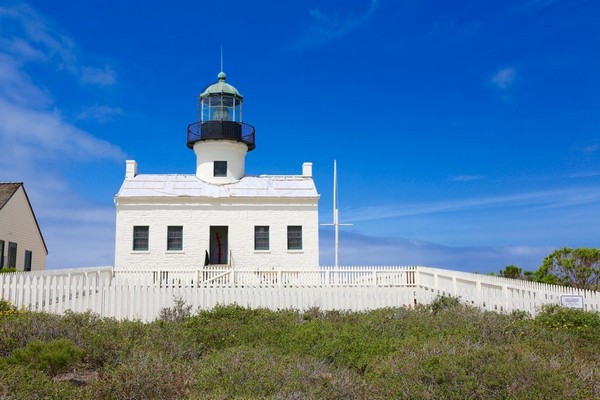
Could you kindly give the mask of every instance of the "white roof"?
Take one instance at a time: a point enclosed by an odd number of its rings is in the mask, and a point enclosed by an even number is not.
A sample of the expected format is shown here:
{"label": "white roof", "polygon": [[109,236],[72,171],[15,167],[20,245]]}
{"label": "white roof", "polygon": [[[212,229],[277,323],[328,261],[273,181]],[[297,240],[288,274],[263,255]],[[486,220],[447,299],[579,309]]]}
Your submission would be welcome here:
{"label": "white roof", "polygon": [[319,198],[312,177],[290,175],[286,176],[246,176],[236,183],[217,185],[200,180],[196,175],[189,174],[140,174],[131,179],[125,179],[116,197],[208,197],[212,198],[251,197],[258,197]]}

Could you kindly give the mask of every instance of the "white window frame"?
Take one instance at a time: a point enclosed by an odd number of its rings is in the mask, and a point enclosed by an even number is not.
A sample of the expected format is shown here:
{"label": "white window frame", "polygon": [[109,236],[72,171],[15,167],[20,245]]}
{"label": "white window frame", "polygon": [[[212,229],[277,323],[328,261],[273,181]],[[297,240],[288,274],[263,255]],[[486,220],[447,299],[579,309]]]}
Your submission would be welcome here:
{"label": "white window frame", "polygon": [[167,226],[167,251],[183,251],[183,226]]}
{"label": "white window frame", "polygon": [[[132,247],[133,251],[149,251],[149,226],[133,226],[133,234]],[[140,241],[142,245],[145,240],[145,246],[140,246],[140,243],[136,243],[136,241]],[[145,237],[139,235],[145,233],[145,236]],[[144,232],[143,228],[145,228],[145,232]]]}
{"label": "white window frame", "polygon": [[262,225],[260,226],[254,226],[254,251],[266,251],[270,250],[270,227]]}
{"label": "white window frame", "polygon": [[292,225],[287,227],[287,249],[292,251],[297,250],[303,250],[302,235],[302,225]]}

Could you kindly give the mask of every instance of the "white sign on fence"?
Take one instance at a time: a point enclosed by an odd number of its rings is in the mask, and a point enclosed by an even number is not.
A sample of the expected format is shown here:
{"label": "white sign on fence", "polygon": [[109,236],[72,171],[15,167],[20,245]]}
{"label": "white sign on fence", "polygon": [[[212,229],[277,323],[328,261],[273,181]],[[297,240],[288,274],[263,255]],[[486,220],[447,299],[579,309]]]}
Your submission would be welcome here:
{"label": "white sign on fence", "polygon": [[560,296],[561,304],[563,307],[579,309],[583,309],[584,305],[583,296],[579,295],[562,295]]}

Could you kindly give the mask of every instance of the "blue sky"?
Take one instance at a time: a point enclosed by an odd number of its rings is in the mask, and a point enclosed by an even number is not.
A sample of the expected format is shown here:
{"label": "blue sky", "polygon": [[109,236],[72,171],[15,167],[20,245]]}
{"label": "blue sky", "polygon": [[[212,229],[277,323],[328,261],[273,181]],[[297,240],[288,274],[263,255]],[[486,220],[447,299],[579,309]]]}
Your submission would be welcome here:
{"label": "blue sky", "polygon": [[[24,181],[47,241],[50,268],[113,264],[115,215],[113,199],[124,177],[125,159],[137,159],[140,173],[194,173],[195,154],[186,147],[186,126],[196,120],[196,96],[206,85],[215,81],[220,68],[220,46],[224,48],[224,68],[229,80],[245,96],[244,119],[257,129],[257,149],[248,155],[246,169],[249,174],[299,174],[303,161],[312,161],[320,198],[320,222],[331,223],[332,161],[338,160],[340,220],[354,225],[341,229],[340,262],[351,265],[426,265],[482,272],[496,271],[511,263],[533,270],[553,248],[600,245],[600,2],[571,0],[481,1],[376,0],[344,1],[165,1],[83,1],[1,2],[0,6],[0,181]],[[324,227],[321,236],[321,264],[333,263],[333,231]]]}

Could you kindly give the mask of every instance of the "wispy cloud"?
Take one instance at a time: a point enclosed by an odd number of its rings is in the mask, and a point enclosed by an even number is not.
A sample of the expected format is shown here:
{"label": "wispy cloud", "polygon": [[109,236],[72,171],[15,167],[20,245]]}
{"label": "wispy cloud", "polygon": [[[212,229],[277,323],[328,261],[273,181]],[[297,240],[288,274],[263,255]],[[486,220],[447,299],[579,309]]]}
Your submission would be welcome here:
{"label": "wispy cloud", "polygon": [[[73,174],[72,167],[84,172],[88,161],[101,164],[121,161],[127,157],[119,147],[82,129],[64,117],[59,98],[48,89],[48,77],[58,73],[83,85],[86,90],[97,90],[101,87],[116,84],[116,74],[112,67],[105,65],[97,66],[81,63],[77,46],[56,24],[26,4],[18,3],[11,6],[0,6],[0,24],[3,28],[0,43],[0,137],[2,152],[0,159],[0,176],[2,180],[23,181],[41,225],[49,250],[48,264],[51,268],[111,263],[114,244],[114,211],[111,203],[103,204],[92,203],[69,182],[68,175]],[[121,109],[96,105],[87,110],[87,117],[100,119],[121,113]],[[35,65],[36,75],[28,74],[31,65]]]}
{"label": "wispy cloud", "polygon": [[483,179],[483,176],[479,175],[457,175],[459,176],[454,176],[449,179],[452,181],[462,182],[466,182]]}
{"label": "wispy cloud", "polygon": [[0,136],[6,152],[10,154],[26,154],[35,162],[41,162],[53,159],[95,160],[99,159],[112,160],[121,160],[125,158],[125,154],[116,146],[104,140],[97,138],[90,134],[65,121],[57,111],[35,110],[12,104],[0,97],[0,118],[3,122],[0,127]]}
{"label": "wispy cloud", "polygon": [[77,77],[80,82],[84,84],[103,86],[108,86],[116,83],[116,73],[109,65],[101,68],[81,63],[79,59],[79,50],[73,41],[51,20],[41,14],[25,3],[18,3],[11,6],[0,6],[0,23],[3,27],[3,37],[0,41],[0,51],[12,56],[19,62],[36,60],[46,62],[53,65],[58,69],[67,71]]}
{"label": "wispy cloud", "polygon": [[569,207],[576,205],[590,204],[600,202],[600,187],[587,187],[585,188],[561,189],[557,190],[528,192],[508,195],[472,198],[467,198],[438,202],[411,204],[403,204],[399,203],[391,205],[372,206],[358,209],[349,209],[345,212],[348,222],[355,222],[404,217],[411,216],[474,210],[524,207],[533,209]]}
{"label": "wispy cloud", "polygon": [[582,151],[587,154],[594,153],[598,151],[600,147],[599,148],[598,144],[593,144],[583,147]]}
{"label": "wispy cloud", "polygon": [[600,171],[579,171],[574,173],[570,174],[567,175],[568,178],[583,178],[600,176]]}
{"label": "wispy cloud", "polygon": [[116,83],[116,76],[115,72],[112,67],[108,66],[103,67],[105,68],[87,67],[82,67],[80,72],[81,74],[81,79],[82,83],[101,86],[110,86]]}
{"label": "wispy cloud", "polygon": [[[527,269],[537,269],[544,257],[551,252],[554,248],[541,246],[487,246],[453,247],[420,240],[411,239],[368,236],[354,233],[342,232],[340,236],[340,264],[345,265],[361,265],[365,266],[388,265],[417,265],[447,268],[484,273],[497,272],[506,265],[515,264]],[[320,234],[320,264],[325,265],[332,265],[334,260],[333,236],[331,231],[323,229]]]}
{"label": "wispy cloud", "polygon": [[503,90],[507,89],[513,85],[517,77],[517,73],[514,67],[506,67],[496,72],[491,79],[492,85],[499,89]]}
{"label": "wispy cloud", "polygon": [[123,115],[123,111],[121,108],[102,105],[94,105],[94,106],[86,108],[77,115],[77,119],[82,120],[95,120],[102,123],[105,123],[111,120],[116,116]]}
{"label": "wispy cloud", "polygon": [[555,4],[557,0],[530,0],[519,4],[515,7],[514,12],[520,15],[530,15],[535,14]]}
{"label": "wispy cloud", "polygon": [[294,43],[292,47],[298,49],[305,49],[319,46],[338,38],[354,30],[369,20],[376,11],[378,7],[379,0],[371,0],[368,9],[363,13],[359,15],[355,15],[351,13],[344,15],[341,11],[330,13],[324,12],[321,8],[317,7],[309,9],[310,19],[310,24],[307,32],[301,39]]}
{"label": "wispy cloud", "polygon": [[46,107],[52,102],[51,97],[46,91],[41,89],[34,84],[30,76],[25,73],[21,67],[23,63],[4,53],[0,50],[0,97],[11,103],[33,108]]}

